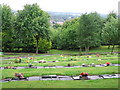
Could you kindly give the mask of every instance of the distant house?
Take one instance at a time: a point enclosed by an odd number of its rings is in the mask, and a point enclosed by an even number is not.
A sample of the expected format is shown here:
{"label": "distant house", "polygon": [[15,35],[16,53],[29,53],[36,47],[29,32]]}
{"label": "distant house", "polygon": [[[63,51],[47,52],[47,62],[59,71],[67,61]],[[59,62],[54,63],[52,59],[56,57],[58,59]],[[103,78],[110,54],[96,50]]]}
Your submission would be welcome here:
{"label": "distant house", "polygon": [[58,24],[63,25],[64,22],[55,22]]}

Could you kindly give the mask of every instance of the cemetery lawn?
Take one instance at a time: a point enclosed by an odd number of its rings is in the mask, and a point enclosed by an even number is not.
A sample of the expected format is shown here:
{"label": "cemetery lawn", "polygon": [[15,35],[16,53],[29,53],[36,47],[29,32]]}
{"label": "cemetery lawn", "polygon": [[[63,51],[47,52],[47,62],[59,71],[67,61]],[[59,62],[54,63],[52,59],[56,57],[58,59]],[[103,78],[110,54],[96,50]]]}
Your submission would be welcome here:
{"label": "cemetery lawn", "polygon": [[99,80],[75,80],[77,81],[73,80],[59,81],[56,80],[56,81],[49,80],[51,81],[20,81],[10,82],[2,83],[2,88],[118,88],[118,80],[120,80],[120,79],[101,79]]}
{"label": "cemetery lawn", "polygon": [[[70,62],[71,66],[78,66],[84,64],[82,63],[89,64],[93,63],[98,64],[106,64],[104,63],[109,62],[115,64],[120,64],[120,62],[118,62],[118,54],[111,54],[113,55],[109,54],[104,54],[106,55],[102,54],[104,55],[99,55],[102,57],[96,57],[96,55],[90,55],[88,56],[92,56],[90,58],[86,57],[89,55],[77,56],[65,55],[60,55],[44,56],[33,56],[34,60],[30,60],[28,57],[24,58],[22,58],[22,62],[20,63],[15,63],[16,59],[17,61],[16,57],[15,59],[4,60],[0,60],[0,63],[3,63],[0,65],[1,67],[6,66],[28,66],[29,63],[33,64],[33,66],[67,66],[68,62],[69,64]],[[45,60],[47,62],[45,63],[36,63],[33,61],[39,61],[41,60]],[[58,62],[54,62],[50,63],[50,61],[60,61]],[[26,61],[29,61],[27,64]]]}
{"label": "cemetery lawn", "polygon": [[[39,54],[36,54],[36,53],[12,53],[12,52],[5,52],[4,55],[0,55],[0,57],[36,56],[35,55],[46,55],[46,54],[79,54],[80,53],[79,50],[57,50],[57,49],[51,49],[51,50],[50,49],[48,53],[39,53]],[[106,45],[105,46],[96,47],[96,48],[91,49],[88,53],[104,53],[104,52],[111,52],[111,48],[110,49],[108,49],[108,46]],[[120,48],[118,48],[118,45],[115,45],[115,47],[113,52],[118,52],[119,51],[118,49]],[[82,52],[84,54],[85,52],[84,51]],[[111,46],[111,47],[113,47]]]}
{"label": "cemetery lawn", "polygon": [[118,66],[109,66],[107,67],[89,67],[75,68],[49,68],[35,69],[15,69],[17,70],[12,69],[8,69],[0,70],[1,72],[2,70],[2,79],[6,78],[10,78],[15,77],[14,74],[15,73],[23,73],[25,77],[35,76],[48,75],[63,75],[74,76],[78,76],[80,73],[85,72],[89,73],[89,75],[93,75],[108,74],[115,74],[119,73],[118,70]]}
{"label": "cemetery lawn", "polygon": [[[97,48],[96,48],[89,51],[88,53],[105,53],[105,54],[100,54],[101,56],[102,57],[98,57],[95,55],[90,55],[88,56],[92,56],[89,58],[87,57],[88,55],[77,56],[73,56],[79,54],[79,51],[77,50],[56,50],[54,49],[49,51],[49,53],[42,54],[28,53],[5,53],[5,55],[1,55],[0,57],[6,57],[30,56],[34,58],[35,59],[31,60],[27,57],[26,58],[22,58],[22,62],[20,63],[15,63],[16,59],[17,58],[5,60],[0,60],[0,67],[9,66],[24,66],[29,67],[27,66],[31,63],[34,66],[66,66],[69,64],[72,66],[79,66],[83,64],[84,63],[90,65],[91,63],[100,64],[104,64],[107,62],[109,62],[113,64],[120,64],[120,61],[118,61],[118,55],[117,53],[109,54],[111,53],[106,53],[104,52],[111,52],[111,49],[107,49],[108,46],[102,46]],[[120,80],[120,79],[102,79],[100,80],[76,80],[54,81],[22,81],[8,82],[2,83],[2,87],[5,88],[117,88],[118,86],[118,80]],[[2,71],[2,77],[0,77],[0,79],[11,78],[15,77],[14,74],[15,73],[23,73],[25,77],[35,76],[48,75],[61,75],[74,76],[78,76],[81,72],[85,72],[89,73],[89,75],[111,74],[115,74],[119,73],[118,71],[118,67],[120,66],[109,66],[107,67],[90,67],[72,68],[51,68],[33,69],[30,68],[26,69],[8,69],[0,70],[1,73]],[[49,54],[73,54],[71,55],[60,55],[42,56],[37,56],[40,55],[47,55]],[[36,63],[33,61],[39,61],[41,60],[45,60],[47,62],[45,63]],[[114,52],[118,52],[118,46],[116,46],[114,50]],[[51,62],[53,61],[60,61],[58,62]],[[25,61],[29,61],[28,63]],[[84,53],[86,52],[81,52]]]}
{"label": "cemetery lawn", "polygon": [[[56,54],[57,53],[57,54],[79,54],[79,51],[78,50],[56,50],[56,49],[53,49],[49,51],[49,54]],[[111,48],[110,49],[108,49],[108,46],[106,45],[105,46],[96,47],[96,48],[92,49],[88,53],[104,53],[104,52],[111,52]],[[118,48],[118,45],[115,45],[115,47],[113,52],[118,52],[118,50],[119,48]],[[84,51],[82,52],[84,54],[85,52]],[[112,46],[111,46],[112,47]]]}

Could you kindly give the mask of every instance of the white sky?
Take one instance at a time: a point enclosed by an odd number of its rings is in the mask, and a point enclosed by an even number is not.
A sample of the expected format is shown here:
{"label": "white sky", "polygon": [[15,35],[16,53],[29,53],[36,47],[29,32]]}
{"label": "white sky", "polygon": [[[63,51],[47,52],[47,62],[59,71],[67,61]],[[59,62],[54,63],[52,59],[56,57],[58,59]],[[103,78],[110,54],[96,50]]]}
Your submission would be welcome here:
{"label": "white sky", "polygon": [[97,12],[101,14],[107,14],[112,11],[114,10],[116,13],[118,10],[118,1],[120,0],[0,0],[0,4],[4,4],[3,3],[8,5],[14,10],[20,10],[24,8],[22,7],[26,4],[28,4],[39,3],[37,4],[41,6],[40,7],[42,10],[49,11],[66,12],[78,12],[83,13],[87,12],[87,13],[96,11]]}

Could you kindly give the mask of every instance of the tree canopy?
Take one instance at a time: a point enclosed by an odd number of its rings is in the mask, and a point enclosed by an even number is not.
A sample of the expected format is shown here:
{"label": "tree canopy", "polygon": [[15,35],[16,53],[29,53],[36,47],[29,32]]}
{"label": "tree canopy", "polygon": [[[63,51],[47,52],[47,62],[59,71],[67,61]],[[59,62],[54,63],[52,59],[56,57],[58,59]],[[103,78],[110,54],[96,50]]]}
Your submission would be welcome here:
{"label": "tree canopy", "polygon": [[5,51],[20,51],[25,52],[23,51],[32,52],[37,52],[35,53],[42,52],[46,52],[52,48],[57,49],[78,49],[81,51],[83,50],[87,52],[90,49],[104,44],[105,45],[113,45],[113,47],[111,51],[113,51],[115,45],[120,43],[118,39],[119,37],[118,33],[119,27],[119,20],[116,13],[112,12],[105,18],[101,17],[97,12],[86,14],[88,13],[83,14],[80,16],[76,18],[71,19],[64,22],[63,25],[57,24],[50,24],[50,15],[46,12],[41,9],[37,4],[26,4],[23,9],[24,10],[20,10],[15,13],[12,12],[11,8],[7,5],[2,4],[4,5],[0,5],[0,9],[2,10],[2,14],[0,11],[1,17],[2,18],[0,18],[2,22],[0,22],[2,31],[0,31],[0,33],[2,37],[2,46],[3,44],[2,50]]}

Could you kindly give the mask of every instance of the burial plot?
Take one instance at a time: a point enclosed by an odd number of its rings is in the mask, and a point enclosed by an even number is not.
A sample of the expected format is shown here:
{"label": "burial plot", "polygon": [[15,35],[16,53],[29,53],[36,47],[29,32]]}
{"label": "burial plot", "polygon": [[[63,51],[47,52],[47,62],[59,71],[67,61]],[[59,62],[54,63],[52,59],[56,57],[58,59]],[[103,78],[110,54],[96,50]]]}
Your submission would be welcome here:
{"label": "burial plot", "polygon": [[89,66],[83,63],[82,66],[85,67],[89,67]]}
{"label": "burial plot", "polygon": [[98,75],[104,79],[115,78],[120,78],[120,75],[119,77],[120,74],[114,74],[112,75]]}
{"label": "burial plot", "polygon": [[12,80],[10,79],[2,79],[4,80],[0,80],[0,82],[8,82]]}
{"label": "burial plot", "polygon": [[45,67],[39,66],[37,66],[37,69],[43,68]]}
{"label": "burial plot", "polygon": [[110,66],[110,63],[108,62],[107,61],[106,66]]}
{"label": "burial plot", "polygon": [[41,75],[41,80],[59,80],[57,76],[58,75],[43,75],[42,77]]}
{"label": "burial plot", "polygon": [[0,69],[4,69],[4,67],[0,67]]}
{"label": "burial plot", "polygon": [[34,77],[36,76],[32,77],[28,77],[29,82],[30,81],[41,80],[41,77],[36,77],[38,76]]}
{"label": "burial plot", "polygon": [[70,76],[58,76],[59,80],[72,80],[74,79]]}
{"label": "burial plot", "polygon": [[29,64],[28,67],[30,68],[34,65],[31,64]]}
{"label": "burial plot", "polygon": [[120,66],[120,64],[110,64],[113,66]]}
{"label": "burial plot", "polygon": [[37,66],[33,66],[32,64],[29,64],[28,67],[25,68],[37,68]]}
{"label": "burial plot", "polygon": [[56,68],[64,68],[64,66],[56,66]]}
{"label": "burial plot", "polygon": [[57,78],[57,75],[43,75],[42,78]]}
{"label": "burial plot", "polygon": [[91,80],[102,79],[103,79],[103,78],[96,75],[97,76],[89,76],[87,77]]}
{"label": "burial plot", "polygon": [[75,67],[83,67],[81,66],[72,66]]}
{"label": "burial plot", "polygon": [[69,67],[72,65],[70,64],[66,65]]}
{"label": "burial plot", "polygon": [[28,67],[26,67],[16,67],[16,69],[24,69]]}
{"label": "burial plot", "polygon": [[75,80],[81,80],[80,77],[81,76],[72,76],[72,79]]}
{"label": "burial plot", "polygon": [[95,64],[93,63],[90,65],[93,67],[95,67]]}

